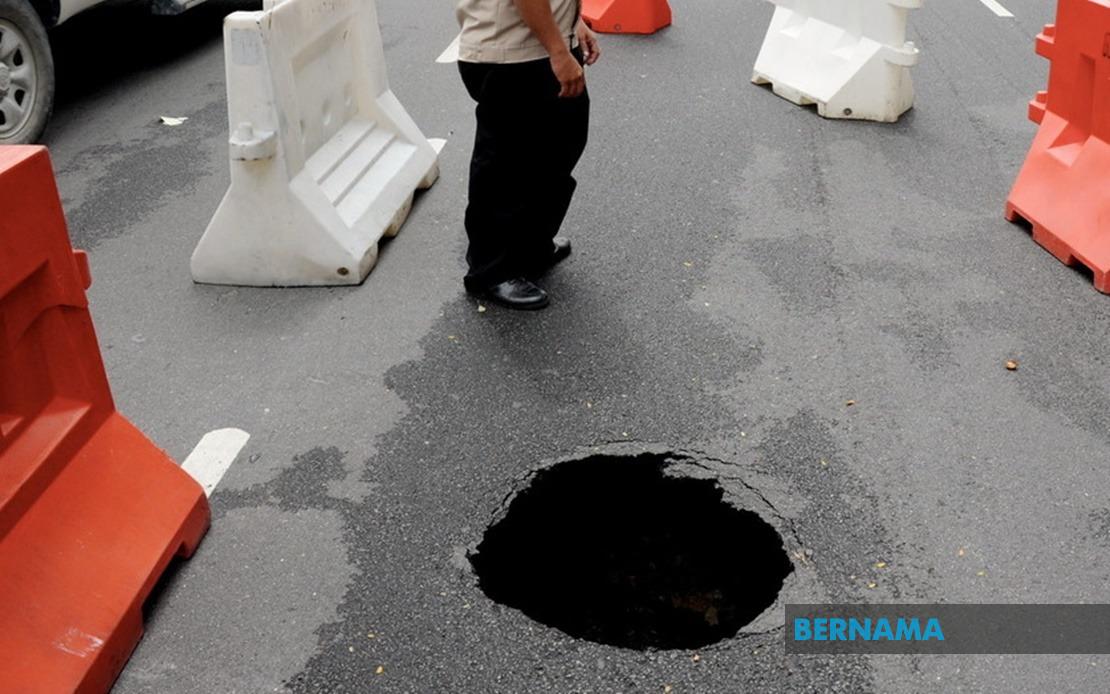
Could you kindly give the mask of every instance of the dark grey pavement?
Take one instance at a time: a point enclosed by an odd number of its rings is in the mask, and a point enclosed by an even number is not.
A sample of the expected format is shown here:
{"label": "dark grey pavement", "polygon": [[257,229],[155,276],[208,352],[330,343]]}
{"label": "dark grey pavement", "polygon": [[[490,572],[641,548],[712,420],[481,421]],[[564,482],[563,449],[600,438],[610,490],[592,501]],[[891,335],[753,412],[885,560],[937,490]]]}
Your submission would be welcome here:
{"label": "dark grey pavement", "polygon": [[[473,129],[471,108],[453,67],[432,62],[457,31],[446,0],[378,0],[393,89],[428,136],[448,137],[441,181],[424,196],[363,287],[271,290],[195,286],[187,260],[228,184],[221,17],[240,6],[220,0],[178,18],[151,18],[129,5],[98,8],[58,32],[61,103],[48,136],[74,241],[92,253],[94,315],[118,404],[179,461],[210,430],[235,425],[253,437],[212,498],[214,524],[197,555],[175,573],[152,612],[145,638],[117,685],[116,692],[421,692],[1106,691],[1110,657],[785,657],[781,605],[737,637],[699,652],[633,652],[575,640],[492,603],[478,590],[465,558],[505,499],[535,468],[596,449],[690,451],[704,463],[689,473],[719,477],[731,500],[757,509],[783,532],[797,565],[782,602],[1110,602],[1110,301],[1001,218],[1004,199],[1035,131],[1025,104],[1044,83],[1048,64],[1033,53],[1033,38],[1054,9],[1041,0],[1002,0],[1017,17],[1003,20],[974,0],[932,0],[911,16],[911,34],[925,52],[914,73],[918,106],[897,125],[826,121],[747,82],[773,7],[753,0],[673,0],[676,25],[652,37],[604,37],[602,63],[589,71],[594,126],[567,229],[576,252],[548,281],[554,304],[537,315],[478,309],[461,291],[465,176]],[[177,128],[157,124],[161,115],[189,117]]]}

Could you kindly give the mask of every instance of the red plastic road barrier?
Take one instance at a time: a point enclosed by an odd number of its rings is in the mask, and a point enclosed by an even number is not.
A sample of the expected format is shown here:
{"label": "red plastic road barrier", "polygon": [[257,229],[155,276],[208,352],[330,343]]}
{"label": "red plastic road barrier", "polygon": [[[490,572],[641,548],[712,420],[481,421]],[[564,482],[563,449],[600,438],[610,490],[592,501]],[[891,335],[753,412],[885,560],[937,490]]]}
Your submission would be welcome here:
{"label": "red plastic road barrier", "polygon": [[594,30],[602,33],[633,34],[650,34],[672,24],[672,12],[667,0],[583,0],[581,13],[588,25]]}
{"label": "red plastic road barrier", "polygon": [[47,151],[40,147],[0,146],[0,361],[0,691],[21,693],[102,692],[109,690],[142,635],[142,604],[174,556],[190,556],[209,525],[209,508],[201,487],[115,410],[85,297],[90,278],[85,254],[72,251]]}
{"label": "red plastic road barrier", "polygon": [[1056,25],[1048,25],[1037,38],[1037,53],[1051,61],[1048,91],[1039,93],[1030,104],[1029,118],[1041,126],[1007,202],[1005,217],[1012,222],[1021,217],[1032,225],[1034,240],[1067,265],[1083,264],[1093,272],[1095,289],[1110,294],[1110,0],[1059,0]]}

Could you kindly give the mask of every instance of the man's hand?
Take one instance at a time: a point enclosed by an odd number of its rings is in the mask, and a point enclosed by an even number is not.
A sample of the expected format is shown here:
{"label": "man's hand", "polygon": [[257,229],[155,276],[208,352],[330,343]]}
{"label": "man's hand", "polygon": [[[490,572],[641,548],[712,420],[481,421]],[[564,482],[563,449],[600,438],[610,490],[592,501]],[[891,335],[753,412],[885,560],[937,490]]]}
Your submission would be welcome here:
{"label": "man's hand", "polygon": [[595,33],[580,19],[576,27],[576,35],[583,52],[586,65],[592,65],[596,63],[601,55],[601,50]]}
{"label": "man's hand", "polygon": [[567,44],[568,37],[563,35],[553,15],[550,0],[512,0],[522,19],[548,52],[552,69],[560,85],[559,97],[570,98],[579,96],[585,91],[585,76],[582,67],[571,52]]}
{"label": "man's hand", "polygon": [[585,91],[585,74],[583,69],[569,49],[565,48],[553,54],[550,60],[553,72],[560,84],[560,90],[558,96],[562,98],[572,98],[580,96]]}

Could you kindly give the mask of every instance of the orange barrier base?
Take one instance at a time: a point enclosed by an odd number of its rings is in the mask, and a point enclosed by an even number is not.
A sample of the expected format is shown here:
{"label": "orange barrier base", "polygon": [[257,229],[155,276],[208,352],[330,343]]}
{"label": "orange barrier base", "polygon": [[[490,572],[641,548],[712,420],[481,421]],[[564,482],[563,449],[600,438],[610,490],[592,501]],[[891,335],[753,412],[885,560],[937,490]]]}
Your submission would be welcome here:
{"label": "orange barrier base", "polygon": [[[110,689],[143,633],[142,605],[174,556],[190,557],[209,525],[209,507],[201,489],[186,473],[118,413],[112,413],[0,542],[0,613],[5,627],[0,631],[0,678],[3,690],[28,694],[35,692],[105,692]],[[61,404],[47,419],[63,428],[42,433],[55,440],[86,428],[87,408],[80,402],[70,409]],[[28,431],[16,444],[32,448],[34,432]],[[54,452],[66,449],[63,442]]]}
{"label": "orange barrier base", "polygon": [[40,147],[0,146],[0,647],[0,692],[14,694],[99,693],[108,692],[143,634],[142,607],[174,556],[191,556],[209,524],[209,506],[200,485],[115,410],[84,292],[90,281],[86,256],[72,251],[47,151]]}
{"label": "orange barrier base", "polygon": [[1095,289],[1110,294],[1110,190],[1107,183],[1110,170],[1110,143],[1078,133],[1070,123],[1052,112],[1036,108],[1040,101],[1034,101],[1030,108],[1035,119],[1040,119],[1041,125],[1030,152],[1006,204],[1006,218],[1012,222],[1022,218],[1032,226],[1033,240],[1068,266],[1080,264],[1092,271]]}
{"label": "orange barrier base", "polygon": [[672,23],[672,12],[667,0],[583,0],[581,13],[588,25],[594,30],[601,33],[634,34],[652,34]]}

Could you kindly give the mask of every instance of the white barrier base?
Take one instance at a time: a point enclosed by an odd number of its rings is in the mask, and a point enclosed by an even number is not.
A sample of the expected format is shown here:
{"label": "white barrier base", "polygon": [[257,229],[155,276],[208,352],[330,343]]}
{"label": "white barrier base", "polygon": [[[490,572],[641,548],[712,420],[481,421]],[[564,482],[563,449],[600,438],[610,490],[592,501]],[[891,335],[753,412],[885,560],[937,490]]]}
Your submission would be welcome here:
{"label": "white barrier base", "polygon": [[918,52],[911,42],[894,48],[867,37],[855,36],[841,28],[783,7],[777,7],[753,71],[752,81],[757,84],[771,84],[774,94],[800,105],[815,105],[819,114],[827,118],[845,118],[889,122],[894,122],[914,105],[914,93],[909,67],[917,63]]}
{"label": "white barrier base", "polygon": [[[358,161],[371,148],[381,148],[374,160],[374,174],[358,180],[349,180],[350,169],[338,164],[332,167],[314,156],[291,183],[274,179],[276,171],[267,171],[266,161],[246,163],[246,178],[228,191],[192,256],[191,268],[194,281],[199,283],[267,287],[339,285],[361,284],[376,264],[380,239],[396,237],[411,211],[415,193],[385,190],[391,178],[411,159],[417,147],[397,140],[386,142],[387,134],[367,132],[348,161]],[[440,172],[434,160],[414,189],[423,191],[434,184]],[[276,185],[286,190],[284,197],[271,194]]]}

